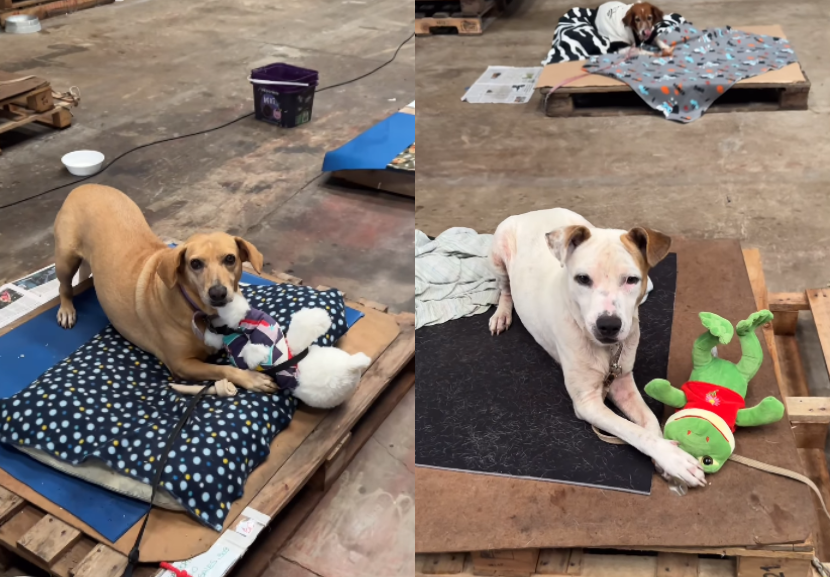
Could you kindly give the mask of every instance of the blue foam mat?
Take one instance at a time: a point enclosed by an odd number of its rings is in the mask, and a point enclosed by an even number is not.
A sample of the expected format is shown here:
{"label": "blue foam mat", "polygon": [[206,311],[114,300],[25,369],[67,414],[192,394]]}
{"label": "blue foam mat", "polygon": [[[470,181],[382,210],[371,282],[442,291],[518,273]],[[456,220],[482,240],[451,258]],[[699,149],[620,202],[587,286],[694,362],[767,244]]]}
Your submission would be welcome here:
{"label": "blue foam mat", "polygon": [[336,150],[328,152],[325,156],[322,171],[331,172],[341,170],[358,170],[385,169],[389,163],[408,147],[415,143],[415,115],[399,112],[389,117]]}
{"label": "blue foam mat", "polygon": [[[50,368],[68,356],[110,324],[98,301],[94,287],[77,296],[74,301],[78,316],[77,324],[70,330],[64,330],[56,322],[57,305],[0,337],[0,398],[6,398],[20,392]],[[0,467],[12,476],[55,504],[68,511],[112,542],[116,541],[148,512],[148,505],[55,470],[8,446],[0,444]],[[275,283],[248,273],[243,273],[242,282],[261,286]],[[364,316],[362,312],[346,307],[346,317],[348,328]]]}

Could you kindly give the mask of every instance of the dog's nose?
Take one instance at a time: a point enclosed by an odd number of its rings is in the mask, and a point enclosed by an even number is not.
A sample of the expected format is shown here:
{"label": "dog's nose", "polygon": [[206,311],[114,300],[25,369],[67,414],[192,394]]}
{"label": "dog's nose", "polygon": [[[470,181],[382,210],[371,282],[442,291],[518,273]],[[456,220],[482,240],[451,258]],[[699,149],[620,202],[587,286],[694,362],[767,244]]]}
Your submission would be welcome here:
{"label": "dog's nose", "polygon": [[617,336],[621,329],[622,325],[621,319],[615,315],[603,315],[598,318],[596,325],[597,329],[602,337],[611,338]]}
{"label": "dog's nose", "polygon": [[217,302],[224,301],[227,296],[227,290],[225,286],[219,285],[215,285],[208,290],[208,294],[210,298],[213,302]]}

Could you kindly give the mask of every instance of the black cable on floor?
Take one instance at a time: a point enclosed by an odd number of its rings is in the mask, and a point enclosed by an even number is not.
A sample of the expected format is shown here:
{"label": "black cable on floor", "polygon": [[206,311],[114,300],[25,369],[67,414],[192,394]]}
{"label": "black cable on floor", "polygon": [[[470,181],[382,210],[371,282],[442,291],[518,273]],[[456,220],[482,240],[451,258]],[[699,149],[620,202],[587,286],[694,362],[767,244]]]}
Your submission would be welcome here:
{"label": "black cable on floor", "polygon": [[[50,189],[5,205],[0,205],[0,210],[12,207],[59,190],[66,187],[78,184],[101,174],[122,158],[138,150],[163,143],[183,139],[216,131],[231,125],[239,121],[254,115],[254,111],[243,115],[221,125],[200,131],[159,140],[144,144],[133,148],[119,155],[96,173]],[[394,61],[402,47],[408,43],[415,35],[414,31],[410,36],[405,39],[397,48],[391,58],[374,69],[358,77],[339,83],[317,89],[314,93],[317,93],[356,82],[375,73]]]}

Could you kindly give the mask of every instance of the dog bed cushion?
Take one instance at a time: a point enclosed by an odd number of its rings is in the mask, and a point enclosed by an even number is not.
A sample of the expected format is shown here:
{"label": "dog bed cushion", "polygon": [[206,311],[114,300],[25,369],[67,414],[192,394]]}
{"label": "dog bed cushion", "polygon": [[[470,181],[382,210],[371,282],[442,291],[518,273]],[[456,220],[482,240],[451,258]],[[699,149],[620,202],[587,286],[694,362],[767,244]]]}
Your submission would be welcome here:
{"label": "dog bed cushion", "polygon": [[[649,458],[630,446],[609,444],[598,438],[588,423],[577,418],[565,387],[562,369],[528,332],[514,310],[513,325],[498,337],[491,336],[488,326],[489,314],[478,315],[418,329],[415,335],[418,357],[429,361],[416,363],[416,464],[420,466],[494,475],[545,480],[646,494],[650,492],[654,468]],[[635,380],[640,388],[655,377],[665,378],[667,371],[677,273],[676,255],[671,254],[650,272],[655,287],[639,310],[641,336],[634,368]],[[661,403],[644,397],[653,411],[662,411]]]}
{"label": "dog bed cushion", "polygon": [[[172,375],[156,358],[129,343],[109,326],[62,362],[47,371],[27,388],[0,403],[0,442],[8,443],[59,469],[149,502],[151,481],[159,454],[191,399],[163,386],[173,381]],[[203,397],[170,453],[162,478],[157,506],[180,507],[219,532],[232,502],[241,497],[247,477],[269,454],[271,442],[290,422],[298,402],[285,391],[266,396],[241,389],[235,398]],[[244,286],[240,289],[252,305],[272,315],[290,333],[290,315],[303,308],[323,307],[332,317],[331,330],[316,342],[321,346],[330,346],[347,331],[346,306],[340,293],[333,289],[321,292],[301,285]],[[228,359],[220,358],[216,361],[226,365]]]}
{"label": "dog bed cushion", "polygon": [[[546,58],[542,63],[544,65],[567,61],[585,60],[591,57],[610,53],[626,46],[619,42],[611,42],[599,33],[596,26],[597,10],[577,7],[570,10],[560,18],[553,37],[552,46]],[[655,28],[658,33],[674,27],[687,21],[680,15],[675,13],[666,16]]]}

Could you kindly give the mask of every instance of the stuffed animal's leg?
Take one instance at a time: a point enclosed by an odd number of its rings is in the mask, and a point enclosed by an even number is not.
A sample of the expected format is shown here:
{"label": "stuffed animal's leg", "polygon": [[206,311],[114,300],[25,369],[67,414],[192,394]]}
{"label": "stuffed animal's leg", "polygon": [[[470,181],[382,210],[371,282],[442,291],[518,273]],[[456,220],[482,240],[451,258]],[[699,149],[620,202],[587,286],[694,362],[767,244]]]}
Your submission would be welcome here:
{"label": "stuffed animal's leg", "polygon": [[752,426],[758,426],[768,424],[779,421],[784,416],[784,405],[777,399],[771,396],[764,399],[756,406],[749,408],[740,409],[737,414],[736,424],[741,427]]}
{"label": "stuffed animal's leg", "polygon": [[734,331],[732,324],[725,319],[713,313],[703,312],[699,315],[703,325],[708,331],[698,337],[693,346],[693,365],[695,369],[700,368],[708,364],[713,359],[712,350],[719,344],[727,345],[733,337]]}
{"label": "stuffed animal's leg", "polygon": [[[216,381],[214,385],[209,386],[205,394],[210,395],[216,395],[220,397],[226,397],[235,396],[239,390],[229,381],[224,379],[219,381]],[[169,387],[182,394],[191,395],[196,395],[205,386],[201,385],[191,385],[173,384]]]}
{"label": "stuffed animal's leg", "polygon": [[749,318],[738,323],[736,330],[740,341],[742,352],[741,360],[737,364],[738,369],[748,382],[753,378],[761,366],[763,359],[763,350],[755,331],[761,326],[772,320],[773,316],[771,312],[767,310],[763,310],[752,314]]}
{"label": "stuffed animal's leg", "polygon": [[645,392],[651,397],[669,406],[676,408],[681,408],[685,406],[687,401],[685,394],[682,390],[677,389],[672,386],[670,382],[664,379],[654,379],[645,386]]}

